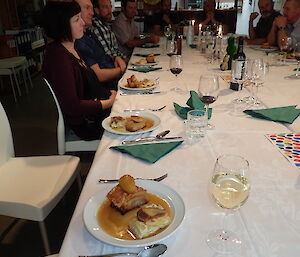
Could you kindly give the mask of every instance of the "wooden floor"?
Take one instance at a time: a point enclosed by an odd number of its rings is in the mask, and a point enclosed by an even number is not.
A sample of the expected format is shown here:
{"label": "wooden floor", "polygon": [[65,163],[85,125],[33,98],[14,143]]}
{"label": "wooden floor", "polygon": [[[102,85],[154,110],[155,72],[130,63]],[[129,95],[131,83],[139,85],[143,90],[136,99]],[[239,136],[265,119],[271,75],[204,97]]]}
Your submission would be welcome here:
{"label": "wooden floor", "polygon": [[[47,87],[41,83],[41,78],[38,74],[33,80],[34,87],[29,89],[28,95],[23,87],[21,88],[22,92],[22,96],[18,97],[18,102],[15,103],[10,87],[5,83],[0,92],[0,100],[6,110],[12,129],[16,156],[47,155],[57,154],[57,145],[55,129],[56,129],[57,115],[54,102]],[[0,215],[0,257],[36,257],[45,256],[45,254],[37,222],[26,221]],[[58,253],[65,234],[80,192],[79,192],[75,182],[65,197],[50,214],[45,221],[47,226],[50,243],[52,253]],[[94,155],[91,151],[84,153],[75,153],[81,160],[81,174],[84,181],[88,172]]]}

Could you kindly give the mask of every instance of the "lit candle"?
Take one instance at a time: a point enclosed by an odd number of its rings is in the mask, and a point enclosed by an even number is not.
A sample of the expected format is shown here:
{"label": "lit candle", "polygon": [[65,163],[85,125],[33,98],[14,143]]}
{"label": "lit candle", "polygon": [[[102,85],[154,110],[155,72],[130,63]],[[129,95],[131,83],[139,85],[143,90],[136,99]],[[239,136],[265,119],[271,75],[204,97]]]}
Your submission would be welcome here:
{"label": "lit candle", "polygon": [[202,29],[202,24],[200,22],[199,27],[199,33],[201,33]]}
{"label": "lit candle", "polygon": [[192,20],[192,26],[194,26],[195,20]]}
{"label": "lit candle", "polygon": [[218,34],[219,37],[223,36],[222,35],[222,25],[219,25]]}

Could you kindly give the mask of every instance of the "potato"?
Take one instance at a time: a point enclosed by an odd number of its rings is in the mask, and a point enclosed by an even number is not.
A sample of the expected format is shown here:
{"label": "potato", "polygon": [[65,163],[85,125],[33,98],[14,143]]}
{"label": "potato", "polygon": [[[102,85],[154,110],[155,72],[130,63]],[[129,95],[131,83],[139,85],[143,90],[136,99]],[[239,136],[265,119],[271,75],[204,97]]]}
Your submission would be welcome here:
{"label": "potato", "polygon": [[124,191],[130,194],[131,193],[135,193],[137,189],[135,183],[135,181],[133,177],[129,175],[126,175],[122,176],[119,180],[119,184]]}

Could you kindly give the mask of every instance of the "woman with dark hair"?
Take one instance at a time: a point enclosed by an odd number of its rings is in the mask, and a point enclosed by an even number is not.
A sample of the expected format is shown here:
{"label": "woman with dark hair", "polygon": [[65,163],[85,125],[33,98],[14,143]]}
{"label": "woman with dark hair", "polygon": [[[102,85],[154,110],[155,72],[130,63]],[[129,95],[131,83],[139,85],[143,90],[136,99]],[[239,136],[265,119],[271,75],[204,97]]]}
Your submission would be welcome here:
{"label": "woman with dark hair", "polygon": [[96,75],[80,58],[74,47],[74,41],[81,38],[83,34],[84,23],[81,17],[81,7],[75,2],[51,2],[47,3],[43,11],[43,27],[48,37],[55,40],[47,46],[43,67],[43,74],[53,88],[58,100],[67,125],[74,131],[77,136],[85,140],[99,139],[103,132],[100,122],[109,115],[110,109],[114,102],[116,94],[116,91],[106,89],[99,81]]}

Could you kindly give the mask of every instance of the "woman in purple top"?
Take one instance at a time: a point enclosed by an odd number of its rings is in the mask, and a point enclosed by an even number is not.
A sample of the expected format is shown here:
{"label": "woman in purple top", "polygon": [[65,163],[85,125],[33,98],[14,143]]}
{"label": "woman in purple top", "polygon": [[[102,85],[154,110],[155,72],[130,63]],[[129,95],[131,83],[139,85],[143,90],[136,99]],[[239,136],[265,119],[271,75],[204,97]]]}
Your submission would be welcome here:
{"label": "woman in purple top", "polygon": [[76,135],[85,140],[91,140],[100,138],[103,132],[100,122],[109,115],[110,109],[114,102],[116,94],[115,90],[108,90],[102,86],[96,75],[80,58],[74,47],[74,40],[82,38],[84,23],[81,17],[81,7],[75,2],[48,2],[43,11],[43,26],[48,37],[55,40],[47,46],[43,67],[43,75],[48,80],[56,95],[66,122]]}

